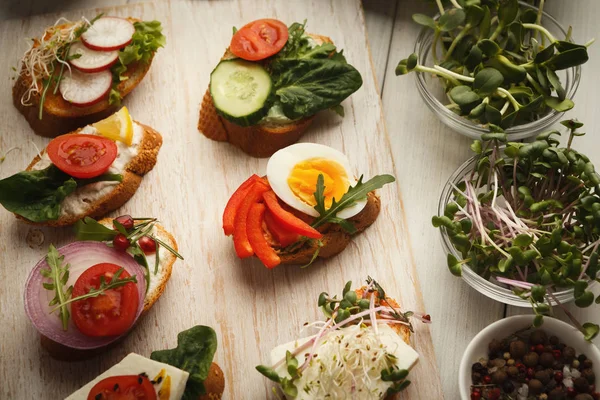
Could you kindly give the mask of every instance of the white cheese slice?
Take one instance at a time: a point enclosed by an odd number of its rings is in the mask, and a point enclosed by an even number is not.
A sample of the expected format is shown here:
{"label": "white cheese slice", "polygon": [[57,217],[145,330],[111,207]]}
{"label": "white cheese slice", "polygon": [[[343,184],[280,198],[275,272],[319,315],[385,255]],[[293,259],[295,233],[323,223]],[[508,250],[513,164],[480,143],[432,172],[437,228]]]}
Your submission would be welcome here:
{"label": "white cheese slice", "polygon": [[[326,394],[338,398],[353,394],[356,398],[365,399],[383,399],[392,382],[383,382],[380,377],[382,361],[372,361],[381,350],[395,357],[395,365],[400,369],[411,369],[418,360],[419,355],[413,348],[404,342],[398,334],[386,324],[378,324],[378,334],[376,335],[372,327],[362,328],[356,325],[345,327],[328,333],[323,341],[315,351],[317,355],[303,372],[301,377],[294,382],[299,391],[296,400],[310,400],[321,399]],[[347,360],[358,349],[362,349],[361,365],[357,368],[349,368],[357,379],[354,383],[351,379],[330,379],[322,371],[329,371],[336,368],[336,361],[340,356]],[[285,357],[287,351],[292,352],[308,342],[316,336],[312,336],[280,345],[271,351],[271,360],[272,366]],[[299,353],[296,357],[301,366],[306,359],[306,354],[311,352],[312,345]],[[289,376],[285,364],[275,370],[282,376]],[[374,357],[366,358],[367,352]],[[333,374],[339,376],[349,376],[344,374]],[[349,346],[344,346],[347,339]]]}
{"label": "white cheese slice", "polygon": [[[154,387],[158,396],[158,391],[162,389],[160,400],[180,400],[183,396],[189,373],[169,365],[149,359],[134,353],[130,353],[122,361],[103,373],[68,397],[65,400],[87,400],[90,391],[97,383],[106,378],[114,376],[127,375],[137,375],[145,373],[151,380],[165,370],[165,375],[160,384],[155,384]],[[170,376],[170,390],[167,395],[165,384],[166,380],[166,376]]]}

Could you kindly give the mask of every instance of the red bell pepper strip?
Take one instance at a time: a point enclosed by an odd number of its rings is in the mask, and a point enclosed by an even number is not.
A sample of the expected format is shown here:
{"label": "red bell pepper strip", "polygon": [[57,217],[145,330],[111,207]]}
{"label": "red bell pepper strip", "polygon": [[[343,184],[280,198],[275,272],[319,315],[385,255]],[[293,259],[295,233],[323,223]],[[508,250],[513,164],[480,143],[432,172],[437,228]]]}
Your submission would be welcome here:
{"label": "red bell pepper strip", "polygon": [[262,201],[262,194],[271,188],[261,180],[257,180],[251,187],[247,195],[243,199],[236,213],[234,221],[234,234],[233,232],[234,245],[236,252],[239,258],[246,258],[252,256],[254,252],[247,235],[247,224],[248,214],[252,205]]}
{"label": "red bell pepper strip", "polygon": [[311,238],[318,239],[322,237],[321,233],[291,213],[281,207],[275,194],[272,190],[263,194],[263,197],[267,206],[271,212],[275,220],[284,228],[292,232]]}
{"label": "red bell pepper strip", "polygon": [[258,175],[254,174],[239,186],[239,187],[233,194],[230,198],[225,208],[223,215],[223,228],[225,235],[229,236],[234,233],[234,222],[237,211],[243,200],[247,195],[251,188],[251,187],[256,181],[261,179]]}
{"label": "red bell pepper strip", "polygon": [[256,203],[252,205],[248,214],[247,223],[247,231],[248,239],[256,255],[267,268],[273,268],[281,263],[280,258],[272,247],[268,243],[264,236],[262,225],[266,208],[264,204],[260,203]]}
{"label": "red bell pepper strip", "polygon": [[284,228],[274,219],[272,212],[268,208],[264,215],[264,221],[269,231],[273,237],[282,247],[286,247],[296,242],[300,239],[300,235],[299,235]]}

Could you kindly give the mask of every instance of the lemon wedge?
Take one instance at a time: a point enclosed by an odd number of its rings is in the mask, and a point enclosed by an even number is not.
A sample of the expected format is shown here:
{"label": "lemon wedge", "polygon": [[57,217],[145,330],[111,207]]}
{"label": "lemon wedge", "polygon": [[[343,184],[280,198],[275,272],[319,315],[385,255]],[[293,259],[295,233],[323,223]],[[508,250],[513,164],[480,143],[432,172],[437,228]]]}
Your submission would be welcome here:
{"label": "lemon wedge", "polygon": [[120,141],[124,143],[128,146],[132,145],[133,134],[133,125],[131,117],[126,107],[122,107],[118,112],[105,119],[91,125],[97,130],[98,134],[115,141]]}

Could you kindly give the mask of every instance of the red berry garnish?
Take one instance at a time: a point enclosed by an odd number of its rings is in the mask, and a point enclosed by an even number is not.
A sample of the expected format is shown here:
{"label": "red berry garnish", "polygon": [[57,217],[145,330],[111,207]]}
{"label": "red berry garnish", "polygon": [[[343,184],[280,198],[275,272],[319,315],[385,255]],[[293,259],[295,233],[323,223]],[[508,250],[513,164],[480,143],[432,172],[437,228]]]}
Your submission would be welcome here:
{"label": "red berry garnish", "polygon": [[481,393],[479,392],[473,392],[471,395],[471,400],[480,400],[481,398]]}
{"label": "red berry garnish", "polygon": [[544,345],[540,344],[539,344],[535,346],[535,351],[539,354],[540,354],[544,352]]}
{"label": "red berry garnish", "polygon": [[530,352],[535,352],[536,350],[536,349],[535,345],[531,345],[530,348]]}
{"label": "red berry garnish", "polygon": [[570,397],[574,397],[577,393],[577,392],[573,387],[569,387],[568,389],[567,387],[567,395]]}
{"label": "red berry garnish", "polygon": [[122,225],[126,230],[132,229],[134,225],[134,221],[132,217],[129,215],[123,215],[113,219]]}
{"label": "red berry garnish", "polygon": [[558,371],[554,373],[554,378],[556,382],[561,383],[563,380],[563,373],[559,371]]}
{"label": "red berry garnish", "polygon": [[552,352],[555,359],[559,359],[561,357],[562,353],[560,350],[553,350]]}
{"label": "red berry garnish", "polygon": [[499,400],[501,395],[500,389],[498,388],[493,388],[495,389],[491,389],[488,393],[488,399],[491,400]]}
{"label": "red berry garnish", "polygon": [[115,236],[113,240],[113,244],[114,248],[118,250],[125,251],[129,248],[130,244],[130,243],[126,236],[120,233]]}
{"label": "red berry garnish", "polygon": [[147,236],[142,236],[138,241],[138,243],[141,248],[144,252],[146,254],[152,254],[156,252],[156,241],[151,238]]}
{"label": "red berry garnish", "polygon": [[491,376],[489,375],[485,375],[483,378],[484,383],[486,384],[490,384],[491,382]]}
{"label": "red berry garnish", "polygon": [[472,391],[473,393],[477,393],[481,394],[481,389],[476,387],[472,389]]}

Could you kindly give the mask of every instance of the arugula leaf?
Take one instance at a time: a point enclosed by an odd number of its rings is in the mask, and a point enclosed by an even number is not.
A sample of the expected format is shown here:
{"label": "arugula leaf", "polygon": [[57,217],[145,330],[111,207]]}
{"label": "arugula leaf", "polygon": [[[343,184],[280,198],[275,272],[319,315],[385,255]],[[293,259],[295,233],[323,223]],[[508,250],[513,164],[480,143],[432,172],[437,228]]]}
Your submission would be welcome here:
{"label": "arugula leaf", "polygon": [[7,178],[0,180],[0,202],[7,210],[19,215],[33,222],[41,222],[59,219],[62,201],[78,187],[75,180],[67,174],[61,171],[53,164],[45,169],[36,171],[24,171]]}
{"label": "arugula leaf", "polygon": [[72,286],[65,290],[63,289],[69,278],[69,264],[63,265],[64,256],[59,253],[55,247],[51,243],[46,257],[46,261],[50,269],[41,269],[41,275],[52,280],[52,283],[43,283],[43,287],[47,290],[54,291],[55,297],[50,301],[49,305],[52,306],[57,305],[56,309],[59,309],[59,317],[62,322],[63,330],[67,331],[70,313],[66,303],[71,296],[73,288]]}
{"label": "arugula leaf", "polygon": [[334,223],[338,224],[345,230],[350,233],[355,233],[356,229],[351,222],[336,216],[339,212],[366,198],[369,192],[380,188],[387,184],[395,181],[394,177],[390,175],[377,175],[364,183],[362,182],[363,176],[360,177],[357,183],[353,188],[352,185],[339,201],[333,199],[331,206],[327,209],[325,205],[325,199],[324,192],[325,188],[323,174],[318,175],[316,190],[314,194],[316,202],[315,209],[319,214],[312,224],[313,229],[326,223]]}
{"label": "arugula leaf", "polygon": [[85,217],[85,218],[76,222],[74,226],[75,234],[77,240],[84,241],[109,241],[113,239],[118,233],[118,232],[105,226],[101,224],[95,220],[89,217]]}
{"label": "arugula leaf", "polygon": [[122,181],[122,174],[105,174],[95,178],[87,179],[76,179],[63,172],[53,164],[43,170],[29,171],[23,171],[0,181],[0,204],[8,210],[33,222],[41,222],[58,219],[60,215],[61,205],[64,199],[78,187],[101,181]]}
{"label": "arugula leaf", "polygon": [[165,363],[188,372],[190,374],[182,400],[195,400],[206,392],[203,382],[207,379],[209,370],[217,347],[217,338],[214,330],[207,326],[199,325],[178,334],[177,341],[177,347],[173,349],[152,352],[150,358],[156,361]]}

